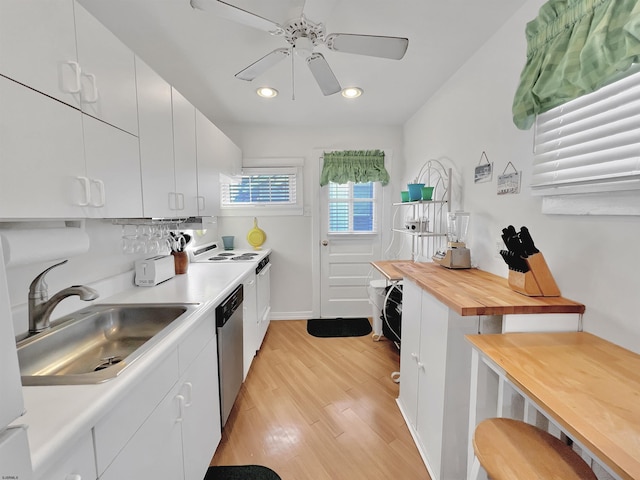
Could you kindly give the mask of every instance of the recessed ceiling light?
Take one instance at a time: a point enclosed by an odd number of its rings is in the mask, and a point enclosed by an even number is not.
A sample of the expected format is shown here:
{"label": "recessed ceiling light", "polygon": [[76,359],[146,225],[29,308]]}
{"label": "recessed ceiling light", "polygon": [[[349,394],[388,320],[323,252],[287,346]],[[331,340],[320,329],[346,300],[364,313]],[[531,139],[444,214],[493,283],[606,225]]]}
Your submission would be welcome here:
{"label": "recessed ceiling light", "polygon": [[257,94],[262,97],[267,98],[272,98],[277,96],[279,92],[275,89],[268,87],[261,87],[257,89]]}
{"label": "recessed ceiling light", "polygon": [[362,95],[363,91],[361,88],[357,87],[346,87],[341,92],[343,97],[348,98],[356,98]]}

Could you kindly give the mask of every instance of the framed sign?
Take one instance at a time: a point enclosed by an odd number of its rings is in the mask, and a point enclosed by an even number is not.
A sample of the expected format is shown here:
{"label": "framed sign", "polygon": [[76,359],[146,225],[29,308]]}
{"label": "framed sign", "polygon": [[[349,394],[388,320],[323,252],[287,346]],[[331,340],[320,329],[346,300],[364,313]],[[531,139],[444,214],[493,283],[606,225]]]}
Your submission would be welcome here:
{"label": "framed sign", "polygon": [[[498,176],[497,185],[497,195],[512,194],[518,194],[520,190],[521,173],[515,169],[514,165],[509,161],[502,174]],[[510,165],[512,169],[512,172],[507,172]]]}
{"label": "framed sign", "polygon": [[488,158],[485,152],[483,151],[480,158],[479,164],[475,167],[474,178],[474,183],[482,183],[491,181],[492,177],[493,168],[493,164],[489,162]]}

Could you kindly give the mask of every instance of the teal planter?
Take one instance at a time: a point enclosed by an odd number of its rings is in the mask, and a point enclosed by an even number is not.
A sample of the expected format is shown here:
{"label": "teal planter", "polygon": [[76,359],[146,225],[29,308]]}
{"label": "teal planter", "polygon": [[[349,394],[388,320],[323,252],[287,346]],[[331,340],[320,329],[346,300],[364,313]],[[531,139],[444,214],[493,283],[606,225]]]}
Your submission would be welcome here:
{"label": "teal planter", "polygon": [[417,183],[415,184],[408,184],[408,189],[409,193],[410,201],[414,201],[421,200],[422,196],[422,187],[426,186],[425,185],[424,183]]}

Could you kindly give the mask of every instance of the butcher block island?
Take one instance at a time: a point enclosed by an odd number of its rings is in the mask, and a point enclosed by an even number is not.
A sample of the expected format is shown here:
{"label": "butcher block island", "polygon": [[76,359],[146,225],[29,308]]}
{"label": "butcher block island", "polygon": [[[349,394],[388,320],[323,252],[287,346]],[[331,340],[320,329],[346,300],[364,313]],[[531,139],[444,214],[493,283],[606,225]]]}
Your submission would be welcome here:
{"label": "butcher block island", "polygon": [[467,477],[467,451],[471,374],[471,347],[464,335],[533,331],[578,331],[585,305],[562,297],[529,297],[515,292],[508,286],[507,279],[476,269],[452,270],[433,263],[416,263],[409,261],[378,261],[371,264],[389,283],[402,281],[403,292],[400,364],[400,391],[397,403],[433,480],[459,480]]}

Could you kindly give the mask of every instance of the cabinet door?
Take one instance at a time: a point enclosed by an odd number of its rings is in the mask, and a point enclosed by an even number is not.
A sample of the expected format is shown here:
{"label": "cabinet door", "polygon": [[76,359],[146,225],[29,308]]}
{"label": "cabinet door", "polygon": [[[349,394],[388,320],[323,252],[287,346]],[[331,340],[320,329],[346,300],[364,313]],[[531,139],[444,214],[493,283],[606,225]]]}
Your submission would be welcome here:
{"label": "cabinet door", "polygon": [[138,134],[134,54],[113,34],[79,4],[75,4],[75,18],[77,41],[78,60],[82,71],[81,80],[82,88],[81,103],[84,112],[135,135]]}
{"label": "cabinet door", "polygon": [[420,337],[422,294],[422,289],[411,281],[404,281],[403,286],[402,315],[402,340],[400,356],[400,383],[399,402],[404,414],[413,429],[416,425],[418,404],[418,373],[420,358]]}
{"label": "cabinet door", "polygon": [[83,119],[86,167],[91,186],[91,204],[87,211],[87,216],[102,218],[135,217],[142,217],[142,196],[138,138],[130,134],[105,124],[84,114]]}
{"label": "cabinet door", "polygon": [[206,471],[218,445],[221,439],[221,432],[217,367],[217,344],[214,336],[203,350],[184,376],[179,400],[183,402],[182,439],[183,443],[182,448],[184,460],[184,476],[186,480],[204,478]]}
{"label": "cabinet door", "polygon": [[[422,446],[422,451],[434,472],[440,473],[442,466],[442,445],[444,424],[445,392],[445,379],[447,372],[447,357],[449,333],[448,317],[449,313],[448,307],[426,292],[422,291],[420,346],[420,367],[418,371],[418,405],[416,431]],[[406,335],[403,329],[403,340]],[[459,411],[460,415],[467,413]]]}
{"label": "cabinet door", "polygon": [[220,132],[221,136],[219,149],[220,149],[219,157],[220,159],[220,170],[224,173],[232,175],[236,175],[240,173],[242,168],[242,150],[228,138],[224,133]]}
{"label": "cabinet door", "polygon": [[[37,476],[35,480],[66,480],[70,479],[93,480],[97,478],[93,444],[91,432],[89,431],[73,444],[69,445],[65,453],[47,471],[42,474]],[[9,476],[6,478],[15,478]]]}
{"label": "cabinet door", "polygon": [[34,89],[75,107],[79,107],[79,66],[75,63],[77,59],[74,19],[74,0],[1,0],[0,5],[0,73]]}
{"label": "cabinet door", "polygon": [[170,217],[175,215],[174,211],[170,209],[170,202],[175,200],[169,196],[175,193],[175,185],[173,143],[172,92],[171,86],[146,64],[140,59],[136,57],[136,79],[138,99],[140,154],[142,181],[144,217]]}
{"label": "cabinet door", "polygon": [[248,277],[244,280],[243,285],[244,290],[243,295],[243,345],[244,357],[243,362],[244,376],[245,380],[249,370],[253,359],[257,351],[261,347],[258,343],[258,325],[259,323],[257,311],[256,284],[256,276],[253,268]]}
{"label": "cabinet door", "polygon": [[180,414],[179,398],[170,392],[157,407],[101,476],[101,480],[145,479],[162,480],[174,480],[183,478],[182,440],[181,427],[179,422]]}
{"label": "cabinet door", "polygon": [[219,142],[222,132],[199,111],[196,109],[197,169],[198,205],[198,215],[205,216],[219,216],[220,196],[220,179],[219,181],[220,167],[218,157]]}
{"label": "cabinet door", "polygon": [[172,92],[173,114],[174,144],[175,177],[176,183],[175,191],[177,195],[175,208],[178,215],[183,216],[192,216],[198,214],[197,201],[197,175],[196,142],[195,107],[174,88]]}
{"label": "cabinet door", "polygon": [[3,173],[0,177],[0,218],[36,218],[83,217],[81,204],[86,203],[84,185],[78,178],[86,175],[85,168],[82,133],[82,114],[78,111],[5,78],[0,77],[0,163]]}

